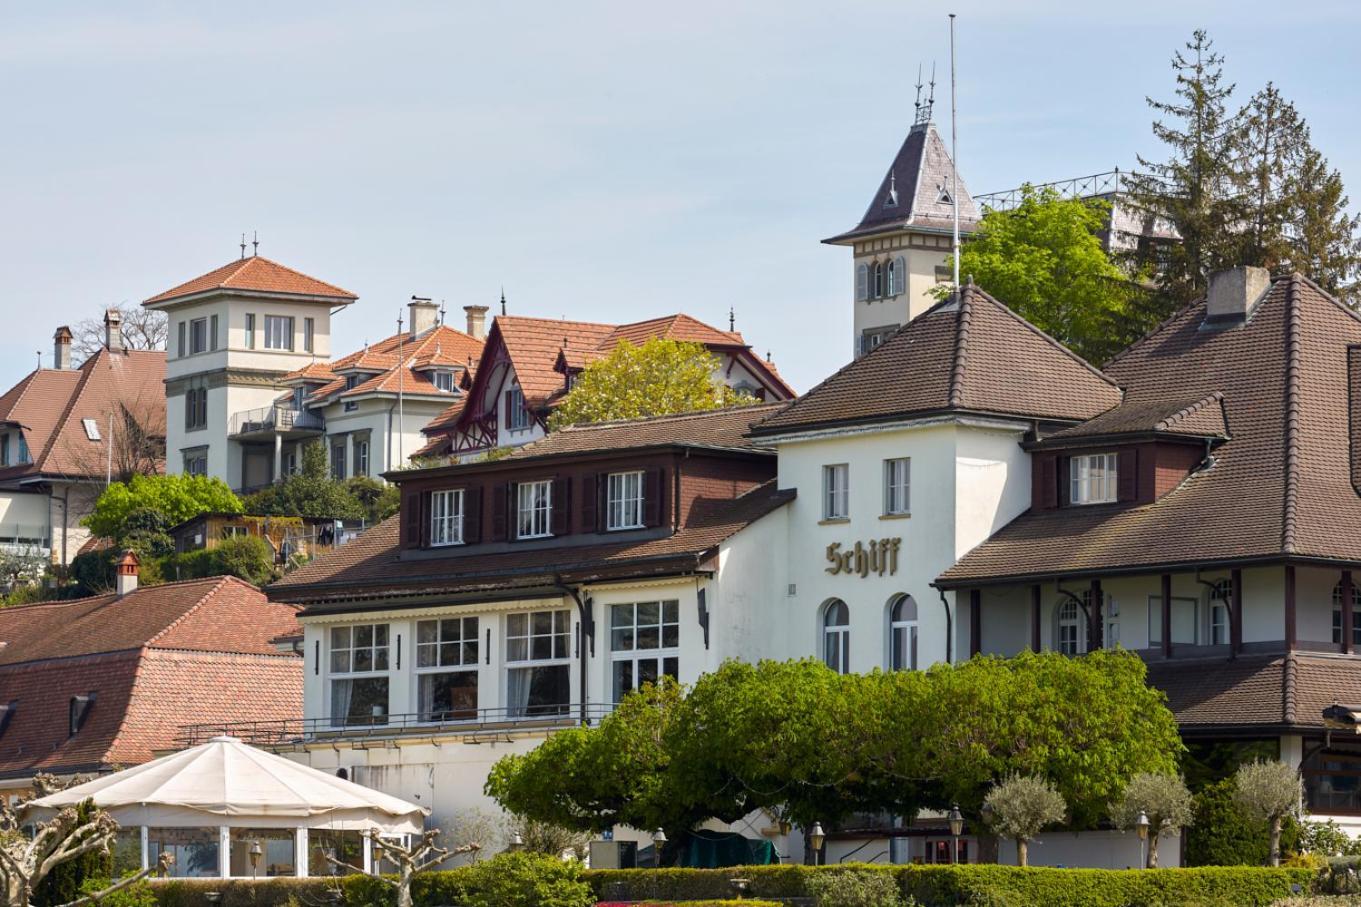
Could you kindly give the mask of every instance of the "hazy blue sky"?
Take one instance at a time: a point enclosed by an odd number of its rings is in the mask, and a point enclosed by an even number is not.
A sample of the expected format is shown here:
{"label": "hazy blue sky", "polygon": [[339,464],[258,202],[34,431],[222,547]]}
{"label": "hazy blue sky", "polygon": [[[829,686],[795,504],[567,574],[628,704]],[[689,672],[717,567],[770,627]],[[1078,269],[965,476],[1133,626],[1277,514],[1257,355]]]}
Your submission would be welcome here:
{"label": "hazy blue sky", "polygon": [[1136,4],[1029,2],[807,2],[301,3],[41,3],[0,1],[0,275],[0,388],[28,372],[58,324],[97,314],[106,303],[142,299],[236,257],[240,231],[260,230],[261,253],[358,293],[360,301],[333,321],[338,353],[388,334],[411,293],[447,300],[453,324],[463,303],[493,303],[504,284],[512,313],[621,322],[682,310],[719,325],[735,306],[738,327],[801,391],[843,363],[849,351],[851,269],[847,251],[818,242],[856,222],[908,127],[918,61],[939,64],[937,120],[948,129],[947,11],[958,11],[961,175],[975,193],[1131,166],[1137,152],[1155,153],[1144,96],[1171,93],[1170,53],[1198,26],[1211,30],[1243,97],[1271,78],[1310,120],[1318,144],[1361,196],[1357,3],[1151,2]]}

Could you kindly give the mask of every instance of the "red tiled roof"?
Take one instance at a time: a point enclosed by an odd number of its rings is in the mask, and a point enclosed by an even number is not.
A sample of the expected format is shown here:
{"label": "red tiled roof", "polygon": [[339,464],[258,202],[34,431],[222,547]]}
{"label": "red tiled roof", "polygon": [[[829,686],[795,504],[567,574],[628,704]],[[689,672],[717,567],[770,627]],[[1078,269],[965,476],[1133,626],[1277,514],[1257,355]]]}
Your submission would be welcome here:
{"label": "red tiled roof", "polygon": [[216,269],[145,300],[143,305],[154,305],[218,290],[227,291],[232,290],[355,301],[357,295],[258,255],[233,261]]}
{"label": "red tiled roof", "polygon": [[336,377],[329,363],[313,362],[302,368],[288,373],[281,379],[284,383],[293,383],[301,381],[323,381],[330,382]]}
{"label": "red tiled roof", "polygon": [[752,424],[778,409],[783,404],[775,403],[678,414],[631,420],[622,420],[566,427],[514,450],[507,459],[521,459],[540,456],[669,445],[715,449],[750,451],[760,449],[748,436]]}
{"label": "red tiled roof", "polygon": [[[367,378],[354,388],[346,390],[344,377],[338,377],[313,391],[308,398],[310,406],[323,405],[334,398],[351,397],[372,393],[397,393],[399,388],[405,393],[447,396],[451,393],[437,388],[428,374],[416,369],[444,365],[453,368],[467,368],[481,356],[484,342],[446,325],[438,325],[413,339],[407,332],[391,336],[332,362],[328,368],[333,376],[348,370],[371,370],[379,373]],[[399,369],[399,354],[406,367]]]}
{"label": "red tiled roof", "polygon": [[564,377],[553,369],[559,352],[565,347],[571,350],[594,351],[616,330],[616,325],[514,316],[497,316],[493,325],[505,346],[526,401],[532,406],[541,406],[564,385]]}

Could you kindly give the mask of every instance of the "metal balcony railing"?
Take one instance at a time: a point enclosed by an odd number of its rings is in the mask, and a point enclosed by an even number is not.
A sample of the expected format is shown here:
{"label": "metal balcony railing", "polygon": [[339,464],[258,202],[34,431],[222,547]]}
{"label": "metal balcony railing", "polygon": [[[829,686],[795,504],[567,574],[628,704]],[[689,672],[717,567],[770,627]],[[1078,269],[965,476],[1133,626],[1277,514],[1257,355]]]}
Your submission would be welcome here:
{"label": "metal balcony railing", "polygon": [[324,419],[320,414],[307,410],[300,410],[288,405],[276,404],[269,406],[233,413],[229,423],[229,434],[233,436],[248,434],[297,431],[320,431],[324,429]]}
{"label": "metal balcony railing", "polygon": [[[1061,198],[1089,198],[1097,196],[1121,193],[1122,181],[1130,175],[1116,170],[1065,180],[1031,185],[1034,190],[1054,189]],[[999,211],[1009,210],[1019,205],[1024,195],[1020,186],[1008,190],[977,195],[973,198],[977,205]]]}
{"label": "metal balcony railing", "polygon": [[569,703],[549,706],[534,706],[522,709],[498,708],[456,710],[434,713],[405,713],[362,719],[308,718],[200,723],[180,726],[175,739],[176,746],[183,747],[197,745],[217,736],[233,736],[249,744],[260,746],[306,743],[320,739],[379,739],[403,736],[424,736],[448,733],[471,734],[560,729],[596,723],[614,710],[614,705],[602,703]]}

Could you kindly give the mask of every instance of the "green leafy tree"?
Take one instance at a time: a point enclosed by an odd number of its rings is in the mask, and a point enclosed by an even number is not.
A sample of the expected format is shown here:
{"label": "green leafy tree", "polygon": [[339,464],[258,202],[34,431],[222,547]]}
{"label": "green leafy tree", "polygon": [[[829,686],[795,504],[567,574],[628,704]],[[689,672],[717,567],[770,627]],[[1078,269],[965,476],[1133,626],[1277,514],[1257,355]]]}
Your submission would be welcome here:
{"label": "green leafy tree", "polygon": [[315,441],[302,446],[299,472],[248,497],[245,502],[246,509],[253,514],[276,516],[293,516],[344,519],[363,519],[368,515],[365,506],[346,483],[332,478],[329,473],[325,449],[321,442]]}
{"label": "green leafy tree", "polygon": [[1063,822],[1065,817],[1065,803],[1062,796],[1049,781],[1041,777],[1014,775],[993,786],[983,801],[991,814],[991,825],[998,834],[1016,841],[1018,866],[1028,866],[1028,843],[1046,827]]}
{"label": "green leafy tree", "polygon": [[[1010,210],[986,210],[975,236],[961,249],[961,272],[1027,319],[1083,357],[1099,365],[1141,335],[1153,322],[1139,305],[1144,296],[1106,252],[1097,233],[1105,228],[1110,206],[1104,201],[1062,198],[1053,188],[1035,189],[1028,185],[1022,187],[1020,204]],[[942,299],[952,288],[944,284],[937,289]]]}
{"label": "green leafy tree", "polygon": [[587,365],[577,378],[573,388],[550,417],[548,427],[553,430],[570,425],[624,419],[632,419],[683,412],[708,410],[755,402],[751,396],[736,393],[715,379],[720,363],[703,345],[660,338],[651,338],[638,346],[624,340],[605,357]]}
{"label": "green leafy tree", "polygon": [[180,474],[175,475],[136,475],[126,482],[116,482],[108,486],[98,499],[92,512],[83,522],[95,535],[121,540],[126,532],[147,528],[149,511],[157,515],[157,525],[172,526],[205,512],[242,513],[242,502],[221,479]]}
{"label": "green leafy tree", "polygon": [[1131,779],[1121,798],[1111,805],[1111,818],[1116,827],[1127,830],[1136,829],[1140,815],[1147,817],[1149,835],[1146,868],[1156,868],[1159,836],[1175,833],[1192,822],[1194,818],[1194,803],[1192,795],[1181,777],[1176,775],[1140,772]]}
{"label": "green leafy tree", "polygon": [[1300,776],[1294,768],[1278,760],[1261,760],[1241,765],[1234,776],[1235,800],[1250,817],[1266,822],[1269,830],[1269,844],[1268,861],[1271,866],[1278,866],[1280,862],[1282,830],[1285,819],[1299,813],[1303,794]]}
{"label": "green leafy tree", "polygon": [[[1240,865],[1263,865],[1268,861],[1270,850],[1270,834],[1268,823],[1248,815],[1236,800],[1234,777],[1228,777],[1207,785],[1194,795],[1195,811],[1193,824],[1186,830],[1185,863],[1191,866]],[[1281,847],[1284,852],[1298,849],[1301,832],[1300,825],[1292,818],[1288,818],[1282,825]]]}
{"label": "green leafy tree", "polygon": [[258,586],[263,586],[272,580],[275,575],[273,550],[264,539],[256,536],[239,536],[222,540],[212,549],[210,561],[213,575],[228,575],[237,577]]}

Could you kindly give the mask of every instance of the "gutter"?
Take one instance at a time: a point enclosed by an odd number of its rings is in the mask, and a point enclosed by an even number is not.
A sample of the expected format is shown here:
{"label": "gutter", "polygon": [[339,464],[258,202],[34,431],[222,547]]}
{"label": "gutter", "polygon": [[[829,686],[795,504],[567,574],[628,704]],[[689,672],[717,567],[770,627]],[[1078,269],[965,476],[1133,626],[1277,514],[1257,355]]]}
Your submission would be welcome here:
{"label": "gutter", "polygon": [[1361,561],[1350,561],[1327,557],[1273,554],[1241,557],[1172,562],[1157,562],[1139,565],[1086,568],[1076,570],[1014,574],[973,578],[947,579],[938,578],[930,584],[933,588],[945,590],[991,586],[997,586],[1080,578],[1095,578],[1177,572],[1192,572],[1199,569],[1226,569],[1242,566],[1256,566],[1293,565],[1361,568]]}

